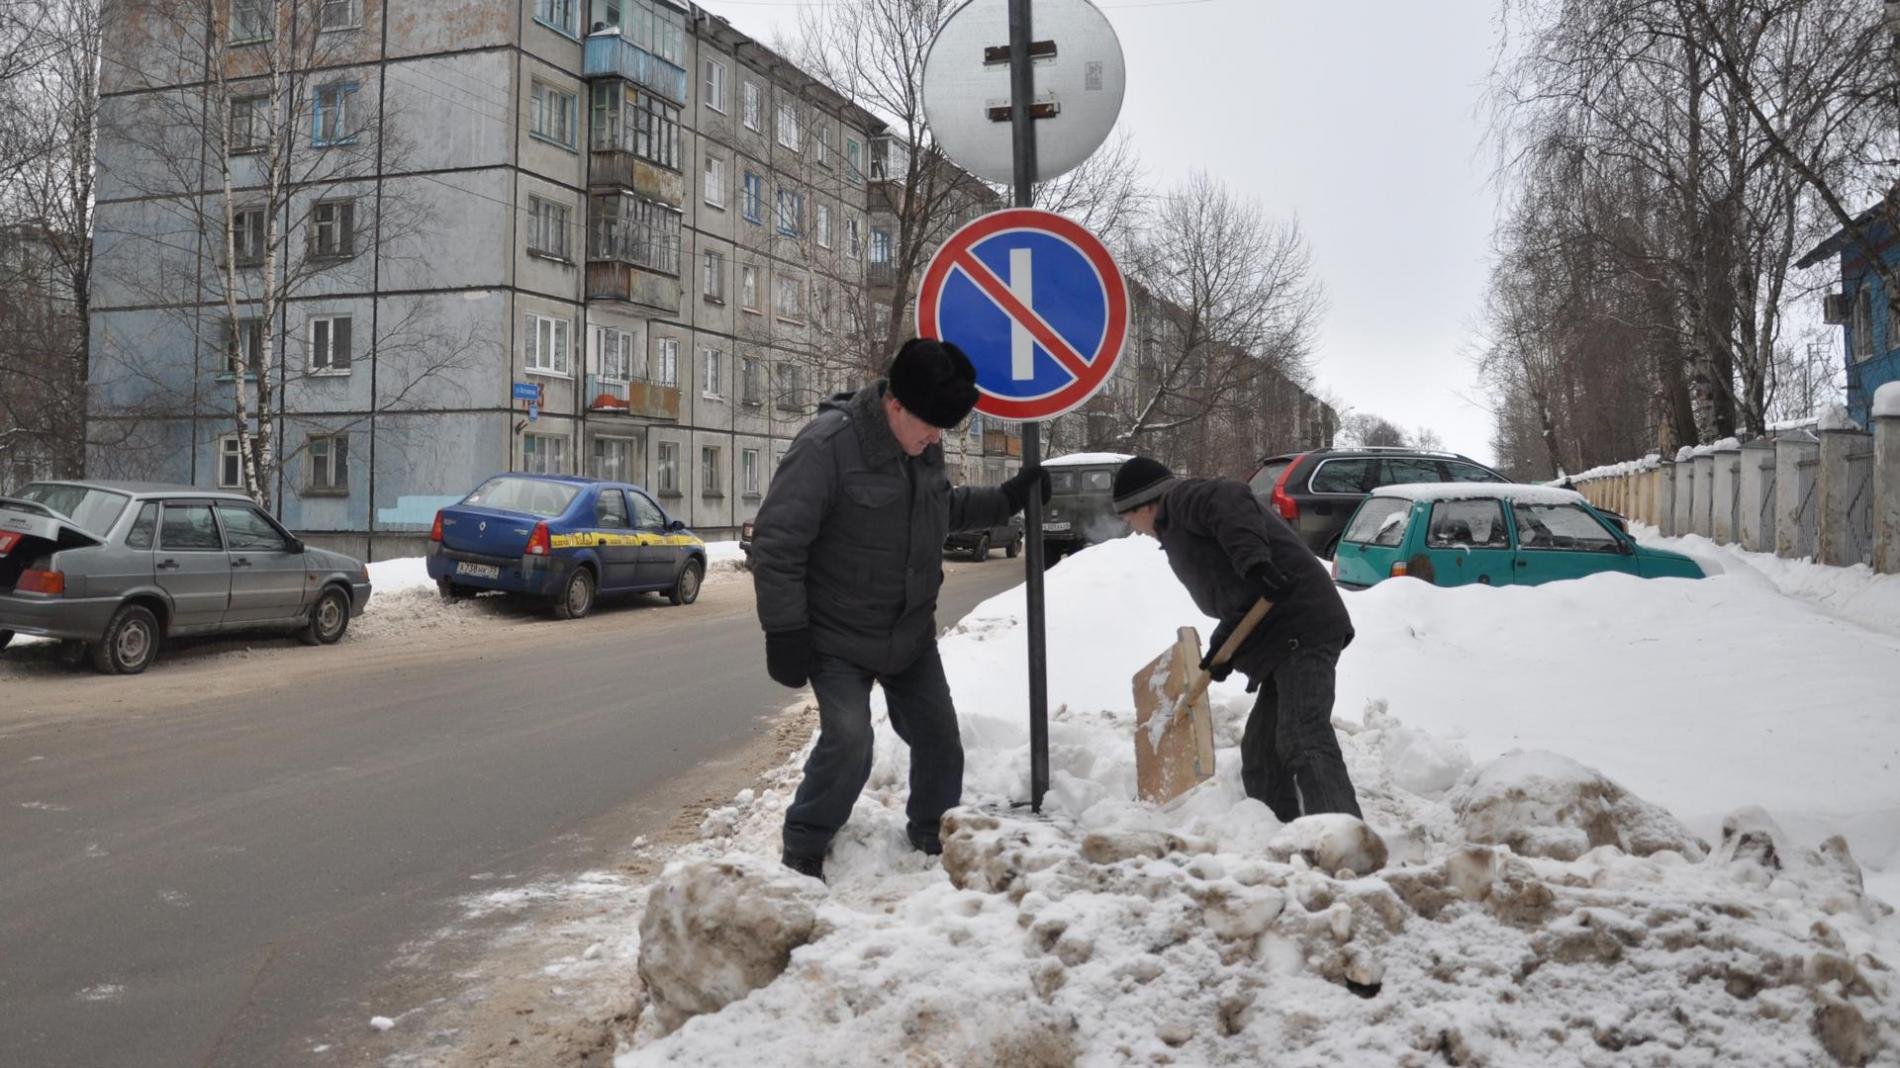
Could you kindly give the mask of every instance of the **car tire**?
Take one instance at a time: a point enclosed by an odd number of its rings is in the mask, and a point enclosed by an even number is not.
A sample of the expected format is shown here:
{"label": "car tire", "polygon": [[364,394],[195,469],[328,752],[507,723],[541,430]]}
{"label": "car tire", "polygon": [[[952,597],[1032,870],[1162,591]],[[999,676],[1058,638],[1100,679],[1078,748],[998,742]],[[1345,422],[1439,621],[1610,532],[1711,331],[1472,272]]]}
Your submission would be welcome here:
{"label": "car tire", "polygon": [[596,594],[596,582],[592,571],[585,567],[576,567],[571,573],[560,594],[554,602],[554,614],[561,619],[577,619],[585,617],[592,610]]}
{"label": "car tire", "polygon": [[1006,557],[1010,559],[1014,559],[1018,557],[1024,547],[1024,536],[1019,534],[1012,538],[1006,547]]}
{"label": "car tire", "polygon": [[0,651],[9,645],[14,636],[14,632],[7,630],[0,630]]}
{"label": "car tire", "polygon": [[473,595],[472,588],[454,583],[445,578],[438,580],[437,585],[440,596],[445,601],[452,602],[469,598]]}
{"label": "car tire", "polygon": [[307,624],[299,633],[299,638],[307,645],[332,645],[341,640],[347,631],[350,618],[350,605],[348,596],[341,590],[335,587],[329,587],[322,592],[312,609]]}
{"label": "car tire", "polygon": [[130,603],[119,608],[112,617],[101,641],[91,646],[91,655],[95,669],[102,673],[133,675],[143,672],[156,656],[162,636],[157,618],[147,607]]}
{"label": "car tire", "polygon": [[668,598],[674,606],[689,605],[695,602],[702,586],[704,570],[702,564],[697,560],[689,560],[683,567],[675,584],[668,592]]}
{"label": "car tire", "polygon": [[971,561],[976,562],[982,562],[988,560],[991,548],[991,540],[988,533],[980,536],[971,552]]}

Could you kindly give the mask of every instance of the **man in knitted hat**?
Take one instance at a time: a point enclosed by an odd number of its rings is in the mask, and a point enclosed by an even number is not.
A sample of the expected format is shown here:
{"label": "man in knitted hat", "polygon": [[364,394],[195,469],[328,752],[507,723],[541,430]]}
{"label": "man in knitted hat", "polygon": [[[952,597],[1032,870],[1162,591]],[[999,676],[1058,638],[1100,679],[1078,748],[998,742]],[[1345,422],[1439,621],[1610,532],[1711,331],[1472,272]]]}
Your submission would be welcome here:
{"label": "man in knitted hat", "polygon": [[951,487],[940,443],[943,431],[965,420],[977,400],[974,368],[955,344],[912,338],[895,355],[886,378],[827,401],[795,438],[776,471],[757,516],[751,555],[758,613],[765,632],[768,674],[788,688],[810,683],[820,708],[820,733],[784,822],[783,860],[792,869],[821,879],[825,850],[847,819],[870,773],[874,748],[869,699],[872,682],[883,685],[892,728],[910,746],[909,842],[926,853],[941,853],[939,823],[943,812],[960,802],[963,758],[957,719],[938,653],[934,612],[942,577],[942,545],[949,531],[999,526],[1024,507],[1034,486],[1048,500],[1049,478],[1040,468],[1023,471],[996,488]]}
{"label": "man in knitted hat", "polygon": [[[1136,532],[1158,539],[1174,572],[1203,613],[1218,620],[1201,665],[1220,681],[1237,667],[1259,692],[1241,742],[1243,784],[1249,796],[1265,802],[1283,823],[1315,812],[1361,814],[1331,723],[1337,659],[1355,635],[1346,608],[1326,569],[1298,535],[1259,501],[1245,484],[1229,479],[1182,479],[1155,460],[1134,456],[1119,469],[1113,484],[1113,506]],[[1251,606],[1263,596],[1274,606],[1227,664],[1214,668],[1210,661]]]}

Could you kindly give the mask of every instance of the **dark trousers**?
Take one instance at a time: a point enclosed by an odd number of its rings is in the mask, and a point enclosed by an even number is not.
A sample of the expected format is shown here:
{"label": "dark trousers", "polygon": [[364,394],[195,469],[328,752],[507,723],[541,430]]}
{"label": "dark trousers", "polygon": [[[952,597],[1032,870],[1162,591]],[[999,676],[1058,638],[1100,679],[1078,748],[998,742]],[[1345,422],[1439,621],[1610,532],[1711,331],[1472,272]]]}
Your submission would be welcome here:
{"label": "dark trousers", "polygon": [[936,842],[942,814],[961,800],[963,753],[957,719],[935,642],[899,674],[879,676],[848,661],[822,655],[816,657],[810,680],[820,708],[820,735],[805,764],[802,780],[786,815],[782,844],[788,854],[822,857],[835,833],[844,825],[872,769],[873,735],[869,698],[872,682],[882,684],[893,729],[911,749],[910,792],[906,811],[912,837]]}
{"label": "dark trousers", "polygon": [[1331,721],[1335,692],[1335,669],[1343,647],[1339,642],[1298,648],[1270,674],[1261,679],[1257,698],[1241,741],[1243,783],[1248,796],[1265,802],[1281,822],[1290,822],[1304,814],[1344,813],[1359,817],[1361,813]]}

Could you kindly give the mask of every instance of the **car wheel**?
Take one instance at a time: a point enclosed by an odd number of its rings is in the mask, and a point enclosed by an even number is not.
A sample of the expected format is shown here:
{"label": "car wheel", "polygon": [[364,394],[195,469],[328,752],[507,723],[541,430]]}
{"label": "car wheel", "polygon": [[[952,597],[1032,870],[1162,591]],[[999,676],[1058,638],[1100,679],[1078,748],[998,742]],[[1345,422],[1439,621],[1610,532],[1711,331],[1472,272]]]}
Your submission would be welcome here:
{"label": "car wheel", "polygon": [[15,633],[9,630],[0,630],[0,649],[4,649],[11,641]]}
{"label": "car wheel", "polygon": [[158,621],[150,610],[139,604],[124,605],[113,615],[101,641],[92,647],[91,653],[95,669],[106,674],[138,674],[145,670],[156,656],[161,637]]}
{"label": "car wheel", "polygon": [[451,602],[467,598],[471,595],[469,588],[453,583],[445,578],[438,580],[437,585],[440,596],[443,600]]}
{"label": "car wheel", "polygon": [[991,540],[988,534],[981,535],[972,550],[971,557],[972,561],[979,562],[987,560],[991,549]]}
{"label": "car wheel", "polygon": [[332,587],[323,592],[312,609],[307,626],[298,634],[302,641],[309,645],[328,645],[337,643],[346,633],[350,617],[350,605],[347,597],[342,590]]}
{"label": "car wheel", "polygon": [[585,567],[576,567],[571,573],[562,593],[554,602],[555,615],[562,619],[578,619],[587,615],[593,606],[596,587],[593,573]]}
{"label": "car wheel", "polygon": [[1006,547],[1006,557],[1012,559],[1017,558],[1020,554],[1024,546],[1024,539],[1022,535],[1018,535],[1013,537]]}
{"label": "car wheel", "polygon": [[675,585],[669,592],[669,599],[673,605],[689,605],[695,602],[701,589],[703,574],[703,566],[698,560],[691,560],[683,568]]}

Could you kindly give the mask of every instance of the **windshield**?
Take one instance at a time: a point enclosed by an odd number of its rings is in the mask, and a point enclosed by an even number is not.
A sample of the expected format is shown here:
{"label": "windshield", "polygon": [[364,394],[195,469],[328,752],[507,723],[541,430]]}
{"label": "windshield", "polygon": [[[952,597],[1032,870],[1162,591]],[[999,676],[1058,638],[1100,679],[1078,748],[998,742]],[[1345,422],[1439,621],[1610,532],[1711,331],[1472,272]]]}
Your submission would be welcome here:
{"label": "windshield", "polygon": [[109,532],[129,501],[128,495],[79,485],[58,483],[32,483],[17,494],[18,499],[39,503],[71,521],[73,525],[90,534],[103,536]]}
{"label": "windshield", "polygon": [[1056,468],[1051,470],[1052,493],[1107,493],[1111,490],[1114,471],[1107,469],[1067,469]]}
{"label": "windshield", "polygon": [[563,515],[578,493],[578,486],[527,478],[504,476],[491,479],[465,498],[465,504],[518,512],[549,518]]}

